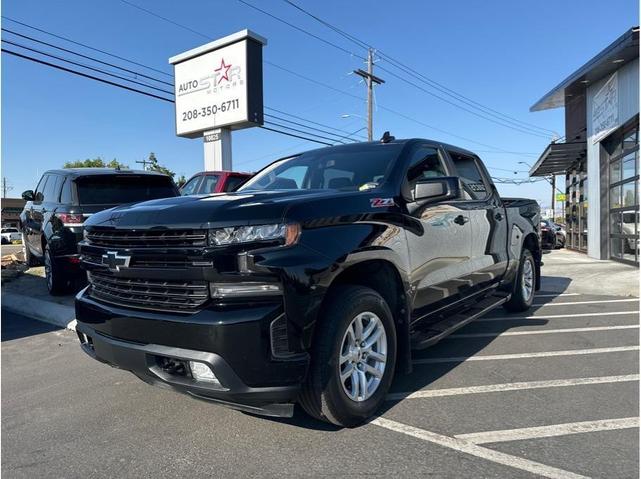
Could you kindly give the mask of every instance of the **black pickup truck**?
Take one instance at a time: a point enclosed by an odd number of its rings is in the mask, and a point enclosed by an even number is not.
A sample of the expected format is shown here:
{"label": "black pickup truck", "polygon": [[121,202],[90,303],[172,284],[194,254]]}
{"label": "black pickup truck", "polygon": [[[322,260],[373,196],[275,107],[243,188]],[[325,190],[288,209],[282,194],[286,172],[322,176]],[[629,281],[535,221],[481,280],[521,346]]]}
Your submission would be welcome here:
{"label": "black pickup truck", "polygon": [[234,193],[164,199],[114,208],[91,216],[85,223],[85,238],[80,244],[82,265],[88,272],[89,284],[76,298],[77,331],[83,350],[98,360],[134,373],[147,382],[245,411],[274,416],[291,416],[296,401],[312,416],[341,426],[355,426],[373,415],[384,399],[395,373],[411,371],[411,350],[428,347],[477,317],[501,305],[513,312],[529,309],[540,281],[539,208],[535,200],[501,199],[480,159],[469,151],[425,139],[396,140],[387,134],[381,141],[323,148],[273,162]]}

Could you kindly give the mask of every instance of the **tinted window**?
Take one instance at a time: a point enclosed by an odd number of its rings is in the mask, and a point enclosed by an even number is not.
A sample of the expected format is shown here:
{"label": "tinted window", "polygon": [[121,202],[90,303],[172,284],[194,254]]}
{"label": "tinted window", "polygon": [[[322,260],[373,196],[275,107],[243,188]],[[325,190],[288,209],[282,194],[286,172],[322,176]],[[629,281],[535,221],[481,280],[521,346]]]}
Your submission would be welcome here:
{"label": "tinted window", "polygon": [[203,182],[199,190],[199,194],[205,194],[214,193],[219,180],[219,175],[204,175]]}
{"label": "tinted window", "polygon": [[72,194],[71,190],[72,180],[68,178],[66,178],[62,187],[62,189],[60,198],[60,202],[64,204],[71,204],[72,202]]}
{"label": "tinted window", "polygon": [[107,175],[103,176],[87,176],[76,180],[78,199],[80,204],[122,204],[138,202],[154,199],[176,196],[175,188],[171,178],[164,176]]}
{"label": "tinted window", "polygon": [[376,188],[384,182],[390,168],[396,161],[404,144],[392,143],[386,144],[365,144],[357,146],[330,148],[311,151],[298,156],[281,160],[276,162],[262,170],[241,187],[238,191],[255,190],[303,189],[324,189],[361,190]]}
{"label": "tinted window", "polygon": [[223,189],[226,192],[234,191],[237,187],[245,181],[247,180],[245,179],[247,178],[243,177],[232,176],[227,178],[227,180]]}
{"label": "tinted window", "polygon": [[45,185],[43,192],[43,200],[41,201],[53,202],[57,201],[56,192],[56,186],[60,178],[58,175],[49,175],[48,179]]}
{"label": "tinted window", "polygon": [[39,182],[36,188],[36,190],[34,194],[34,201],[38,202],[42,201],[44,197],[43,192],[45,188],[49,175],[44,175]]}
{"label": "tinted window", "polygon": [[464,190],[468,199],[485,199],[488,195],[488,188],[484,181],[480,170],[474,158],[455,153],[449,152],[461,181]]}
{"label": "tinted window", "polygon": [[181,191],[181,195],[185,196],[189,195],[196,194],[196,189],[201,179],[201,176],[196,176],[191,179],[182,187]]}

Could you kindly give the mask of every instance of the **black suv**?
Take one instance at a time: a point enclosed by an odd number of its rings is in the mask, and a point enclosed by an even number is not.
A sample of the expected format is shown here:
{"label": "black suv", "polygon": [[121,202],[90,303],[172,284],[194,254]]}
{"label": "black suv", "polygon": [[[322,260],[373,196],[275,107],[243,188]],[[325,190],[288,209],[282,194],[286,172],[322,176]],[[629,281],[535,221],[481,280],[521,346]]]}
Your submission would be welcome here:
{"label": "black suv", "polygon": [[21,195],[27,202],[20,216],[23,250],[27,264],[31,266],[44,262],[48,290],[52,294],[60,294],[70,291],[77,282],[83,282],[85,274],[79,267],[78,243],[83,237],[83,224],[86,218],[97,212],[119,205],[153,199],[178,196],[179,192],[172,179],[164,174],[141,171],[100,168],[50,170],[44,173],[35,190],[27,190]]}
{"label": "black suv", "polygon": [[428,347],[477,317],[501,305],[514,312],[528,309],[540,284],[539,205],[533,200],[500,197],[480,159],[469,151],[425,139],[395,140],[386,135],[383,141],[336,146],[304,153],[273,162],[233,193],[163,199],[118,208],[92,216],[85,225],[87,234],[80,246],[82,264],[88,271],[89,286],[76,296],[77,331],[83,350],[94,358],[132,372],[145,381],[242,410],[271,415],[290,416],[297,400],[310,415],[343,426],[355,426],[370,417],[384,401],[395,371],[411,370],[411,350]]}

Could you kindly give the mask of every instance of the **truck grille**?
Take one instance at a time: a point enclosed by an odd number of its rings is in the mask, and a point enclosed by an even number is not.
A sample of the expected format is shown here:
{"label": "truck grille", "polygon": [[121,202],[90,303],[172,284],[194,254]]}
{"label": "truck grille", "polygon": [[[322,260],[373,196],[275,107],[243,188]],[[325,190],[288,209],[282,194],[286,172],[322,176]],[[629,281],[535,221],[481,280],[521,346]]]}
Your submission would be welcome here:
{"label": "truck grille", "polygon": [[207,232],[204,230],[91,230],[87,232],[87,239],[92,245],[116,248],[140,248],[163,247],[202,247],[207,245]]}
{"label": "truck grille", "polygon": [[91,286],[90,295],[96,299],[121,306],[164,311],[193,312],[197,310],[205,304],[209,298],[207,281],[171,281],[144,279],[137,279],[117,277],[109,273],[92,271],[88,273],[88,279]]}
{"label": "truck grille", "polygon": [[[133,268],[166,269],[183,269],[194,265],[194,261],[189,261],[186,257],[162,255],[163,256],[150,256],[138,255],[133,257],[132,258],[129,267]],[[94,265],[103,265],[102,260],[102,254],[97,254],[83,252],[81,256],[81,260],[86,263]]]}

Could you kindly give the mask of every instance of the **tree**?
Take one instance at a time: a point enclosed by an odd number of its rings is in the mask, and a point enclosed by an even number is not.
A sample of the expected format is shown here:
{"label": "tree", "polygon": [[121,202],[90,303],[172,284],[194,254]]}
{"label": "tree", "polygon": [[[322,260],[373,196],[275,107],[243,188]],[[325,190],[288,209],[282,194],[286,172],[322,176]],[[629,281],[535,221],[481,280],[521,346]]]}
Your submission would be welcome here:
{"label": "tree", "polygon": [[127,169],[128,166],[119,162],[115,158],[107,163],[100,157],[95,157],[97,158],[90,159],[71,161],[65,162],[63,168],[102,168],[106,167],[111,168],[116,168]]}
{"label": "tree", "polygon": [[146,169],[149,171],[154,171],[159,172],[165,174],[169,176],[173,179],[175,177],[175,173],[164,166],[159,164],[158,160],[153,152],[150,152],[148,159],[149,167]]}
{"label": "tree", "polygon": [[182,175],[176,180],[176,184],[179,188],[181,187],[185,184],[187,180],[185,176],[183,175]]}

